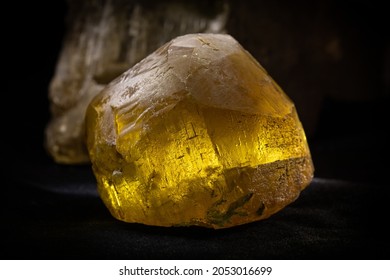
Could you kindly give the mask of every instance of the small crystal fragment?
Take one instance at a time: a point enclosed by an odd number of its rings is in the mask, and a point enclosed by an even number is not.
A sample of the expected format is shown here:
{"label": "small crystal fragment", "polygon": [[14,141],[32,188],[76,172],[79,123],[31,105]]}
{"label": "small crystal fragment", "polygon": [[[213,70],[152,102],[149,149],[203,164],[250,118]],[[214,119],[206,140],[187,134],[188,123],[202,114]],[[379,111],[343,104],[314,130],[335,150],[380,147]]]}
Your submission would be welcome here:
{"label": "small crystal fragment", "polygon": [[86,116],[87,134],[87,144],[98,186],[100,196],[114,217],[127,222],[164,226],[182,226],[195,225],[216,228],[224,228],[264,219],[277,212],[296,199],[301,191],[309,184],[313,176],[313,165],[304,132],[293,104],[281,89],[253,57],[247,52],[230,35],[191,34],[178,37],[160,48],[113,81],[90,103]]}

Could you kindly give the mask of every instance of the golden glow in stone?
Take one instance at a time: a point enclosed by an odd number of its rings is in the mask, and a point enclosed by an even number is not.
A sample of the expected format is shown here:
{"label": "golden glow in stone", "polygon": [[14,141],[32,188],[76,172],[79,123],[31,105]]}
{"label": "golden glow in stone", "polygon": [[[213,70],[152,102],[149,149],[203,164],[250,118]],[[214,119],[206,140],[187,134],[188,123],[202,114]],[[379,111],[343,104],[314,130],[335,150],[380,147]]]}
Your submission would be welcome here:
{"label": "golden glow in stone", "polygon": [[257,61],[229,35],[201,34],[191,34],[178,37],[157,50],[109,84],[90,104],[86,115],[87,144],[101,198],[115,218],[128,222],[165,226],[183,226],[194,225],[217,228],[226,228],[267,218],[295,200],[312,179],[314,170],[304,132],[293,104]]}

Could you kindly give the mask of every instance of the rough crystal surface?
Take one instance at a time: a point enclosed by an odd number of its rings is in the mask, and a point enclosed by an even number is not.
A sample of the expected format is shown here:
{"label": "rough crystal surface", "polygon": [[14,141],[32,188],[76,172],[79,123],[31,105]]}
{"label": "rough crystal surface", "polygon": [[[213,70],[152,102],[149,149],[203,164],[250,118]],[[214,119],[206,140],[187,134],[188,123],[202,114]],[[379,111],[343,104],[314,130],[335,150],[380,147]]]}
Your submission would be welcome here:
{"label": "rough crystal surface", "polygon": [[304,132],[293,104],[281,89],[253,57],[247,52],[229,35],[191,34],[176,38],[163,46],[109,84],[90,104],[87,113],[87,144],[101,197],[113,216],[123,221],[163,226],[175,226],[194,225],[217,228],[229,227],[267,218],[296,199],[301,191],[309,184],[313,176],[313,165]]}
{"label": "rough crystal surface", "polygon": [[50,88],[51,109],[53,117],[46,130],[46,147],[56,162],[69,164],[89,162],[88,154],[84,141],[85,136],[84,115],[89,102],[113,79],[128,69],[164,43],[179,35],[198,32],[211,32],[219,33],[224,32],[228,11],[227,3],[220,5],[215,1],[202,0],[197,2],[172,0],[164,1],[95,0],[69,0],[68,27],[62,50]]}

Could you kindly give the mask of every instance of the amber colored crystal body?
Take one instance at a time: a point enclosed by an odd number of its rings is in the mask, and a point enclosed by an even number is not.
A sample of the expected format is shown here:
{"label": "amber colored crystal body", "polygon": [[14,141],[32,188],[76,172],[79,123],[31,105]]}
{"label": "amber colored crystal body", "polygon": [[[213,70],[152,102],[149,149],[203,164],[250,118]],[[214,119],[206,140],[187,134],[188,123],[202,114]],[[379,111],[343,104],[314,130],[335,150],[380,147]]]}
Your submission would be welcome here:
{"label": "amber colored crystal body", "polygon": [[225,228],[267,218],[296,199],[301,191],[309,184],[313,176],[313,165],[303,129],[297,115],[294,105],[256,60],[229,35],[191,34],[176,38],[163,46],[109,84],[90,104],[86,115],[87,135],[87,144],[100,195],[114,217],[124,221],[162,226],[174,226],[195,225],[217,228]]}

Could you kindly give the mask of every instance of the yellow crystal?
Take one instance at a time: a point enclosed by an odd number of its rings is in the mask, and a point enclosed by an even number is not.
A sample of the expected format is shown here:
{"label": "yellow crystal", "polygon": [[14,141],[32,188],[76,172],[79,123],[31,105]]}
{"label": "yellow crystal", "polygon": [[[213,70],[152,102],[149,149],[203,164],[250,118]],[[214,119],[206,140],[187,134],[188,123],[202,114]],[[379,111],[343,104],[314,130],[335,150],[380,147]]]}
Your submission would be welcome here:
{"label": "yellow crystal", "polygon": [[109,84],[90,104],[86,114],[87,134],[87,144],[98,186],[100,196],[114,217],[122,221],[162,226],[181,226],[194,225],[217,228],[224,228],[264,219],[275,213],[296,199],[301,191],[309,184],[313,176],[313,165],[303,129],[297,115],[294,105],[256,60],[229,35],[201,34],[190,34],[176,38],[163,46]]}

